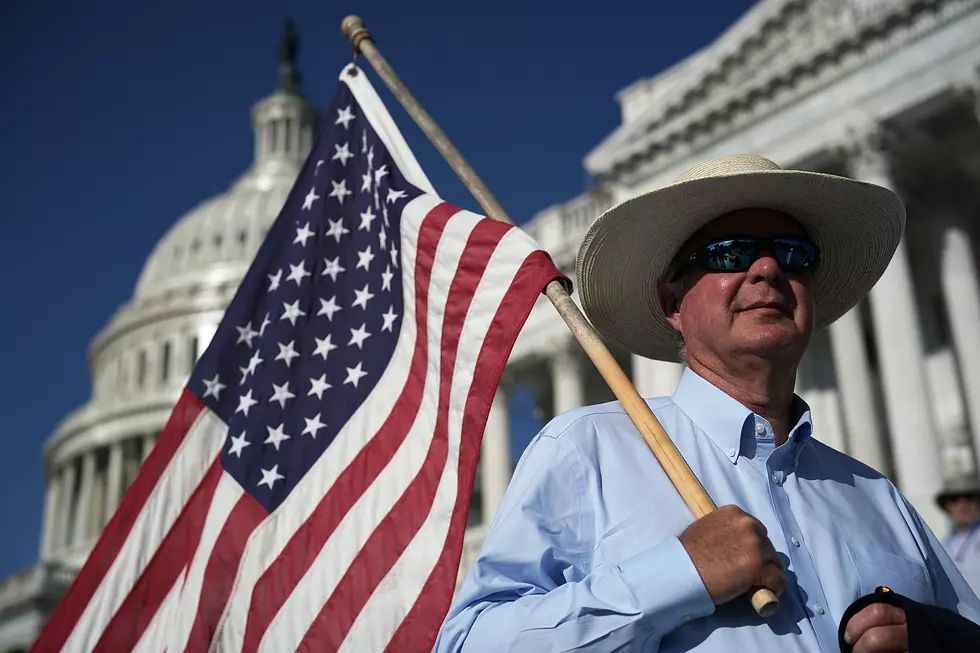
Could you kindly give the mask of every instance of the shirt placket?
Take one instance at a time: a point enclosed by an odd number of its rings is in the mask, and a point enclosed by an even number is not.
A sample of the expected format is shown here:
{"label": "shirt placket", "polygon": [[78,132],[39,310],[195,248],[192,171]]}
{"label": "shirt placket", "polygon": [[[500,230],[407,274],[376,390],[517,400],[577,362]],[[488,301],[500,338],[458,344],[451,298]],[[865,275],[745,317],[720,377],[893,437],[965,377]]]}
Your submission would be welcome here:
{"label": "shirt placket", "polygon": [[798,524],[792,510],[786,488],[787,477],[795,471],[794,443],[788,443],[771,453],[766,462],[769,491],[772,507],[783,532],[792,570],[796,575],[800,602],[804,607],[822,651],[837,651],[839,646],[837,628],[829,611],[827,599]]}

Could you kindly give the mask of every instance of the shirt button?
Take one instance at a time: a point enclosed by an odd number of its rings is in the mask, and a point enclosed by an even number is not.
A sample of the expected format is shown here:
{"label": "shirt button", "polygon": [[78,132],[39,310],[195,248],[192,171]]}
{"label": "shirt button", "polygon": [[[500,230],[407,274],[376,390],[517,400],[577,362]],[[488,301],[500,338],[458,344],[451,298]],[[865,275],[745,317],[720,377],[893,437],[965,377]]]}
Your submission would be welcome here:
{"label": "shirt button", "polygon": [[755,430],[758,435],[761,435],[765,434],[766,430],[763,424],[759,423],[757,423],[755,427]]}
{"label": "shirt button", "polygon": [[778,472],[772,474],[772,481],[778,485],[780,484],[780,477],[778,473]]}
{"label": "shirt button", "polygon": [[798,539],[794,536],[791,537],[791,542],[794,546],[795,547],[799,547],[800,545]]}
{"label": "shirt button", "polygon": [[727,453],[729,457],[733,457],[737,454],[735,448],[731,447],[730,447],[727,452]]}
{"label": "shirt button", "polygon": [[824,608],[819,604],[815,604],[815,611],[819,614],[824,614],[825,612]]}

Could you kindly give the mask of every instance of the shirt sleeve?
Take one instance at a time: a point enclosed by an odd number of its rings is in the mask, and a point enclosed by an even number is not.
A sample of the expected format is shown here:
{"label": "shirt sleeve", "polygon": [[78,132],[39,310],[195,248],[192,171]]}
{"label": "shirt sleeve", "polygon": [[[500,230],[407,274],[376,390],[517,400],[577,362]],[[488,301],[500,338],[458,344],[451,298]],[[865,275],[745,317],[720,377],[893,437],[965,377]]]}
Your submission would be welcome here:
{"label": "shirt sleeve", "polygon": [[[587,532],[591,527],[591,502],[600,499],[588,493],[576,447],[564,437],[555,438],[543,432],[534,439],[522,458],[482,548],[442,626],[435,648],[438,653],[497,651],[565,651],[656,650],[660,639],[683,622],[714,613],[714,605],[692,561],[676,536],[656,544],[617,565],[604,565],[592,571],[590,563],[595,536]],[[592,428],[580,418],[571,427]]]}
{"label": "shirt sleeve", "polygon": [[918,534],[924,548],[924,554],[937,606],[956,612],[975,623],[980,624],[980,601],[948,554],[945,548],[922,517],[912,506],[907,498],[903,497],[907,511],[913,521],[912,525]]}

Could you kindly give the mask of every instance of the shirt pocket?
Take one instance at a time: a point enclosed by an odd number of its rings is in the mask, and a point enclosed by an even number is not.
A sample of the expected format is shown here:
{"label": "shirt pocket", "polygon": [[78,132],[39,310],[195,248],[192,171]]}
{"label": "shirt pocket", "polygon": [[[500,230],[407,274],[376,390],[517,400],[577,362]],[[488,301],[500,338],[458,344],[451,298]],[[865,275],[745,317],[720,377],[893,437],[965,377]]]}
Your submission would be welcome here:
{"label": "shirt pocket", "polygon": [[878,586],[885,586],[897,593],[920,602],[933,603],[934,597],[928,573],[924,564],[906,556],[886,551],[878,547],[870,547],[858,545],[844,541],[845,545],[860,582],[860,596],[873,593]]}

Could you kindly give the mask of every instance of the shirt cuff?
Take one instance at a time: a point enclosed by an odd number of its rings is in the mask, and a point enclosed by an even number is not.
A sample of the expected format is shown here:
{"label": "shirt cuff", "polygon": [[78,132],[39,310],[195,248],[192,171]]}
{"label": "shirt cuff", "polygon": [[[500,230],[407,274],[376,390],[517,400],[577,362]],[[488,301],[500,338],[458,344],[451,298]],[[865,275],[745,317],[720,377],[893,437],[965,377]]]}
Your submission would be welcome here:
{"label": "shirt cuff", "polygon": [[677,537],[671,537],[657,545],[633,556],[620,564],[623,579],[636,598],[644,614],[648,626],[662,635],[670,632],[685,622],[710,615],[715,611],[715,605],[689,555]]}

